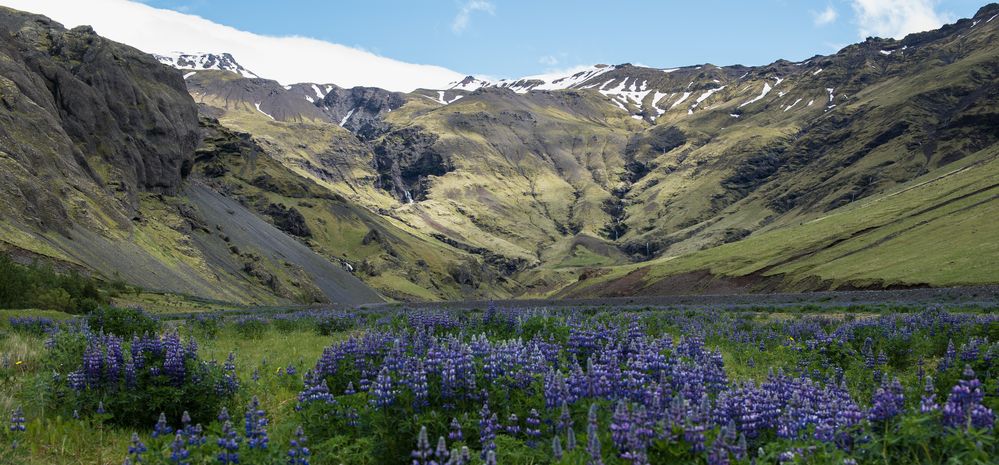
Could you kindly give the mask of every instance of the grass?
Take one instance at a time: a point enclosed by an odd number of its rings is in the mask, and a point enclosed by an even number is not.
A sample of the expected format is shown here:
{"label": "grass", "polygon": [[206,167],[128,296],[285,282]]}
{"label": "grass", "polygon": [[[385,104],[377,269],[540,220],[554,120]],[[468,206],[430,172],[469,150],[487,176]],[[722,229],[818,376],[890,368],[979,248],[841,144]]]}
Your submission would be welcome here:
{"label": "grass", "polygon": [[[999,225],[981,219],[995,217],[999,208],[995,200],[994,178],[999,172],[999,160],[994,150],[980,153],[954,164],[932,171],[881,196],[863,200],[799,224],[755,234],[741,241],[694,253],[609,269],[609,273],[586,283],[586,287],[611,281],[638,269],[647,268],[646,285],[688,271],[707,270],[718,276],[743,276],[753,273],[783,275],[790,288],[809,277],[831,280],[834,286],[850,283],[887,284],[923,284],[935,286],[952,286],[994,283],[999,280],[994,264],[999,258]],[[586,295],[585,287],[569,290],[575,295]]]}
{"label": "grass", "polygon": [[[30,315],[64,318],[69,316],[50,311],[0,311],[0,352],[21,363],[9,368],[0,367],[0,411],[9,412],[16,406],[23,406],[29,419],[28,434],[21,442],[29,447],[27,457],[17,465],[118,465],[122,463],[133,431],[109,426],[98,430],[84,420],[47,416],[42,406],[44,402],[38,384],[46,374],[39,371],[44,351],[43,338],[10,332],[4,329],[8,315]],[[203,358],[223,361],[231,351],[237,354],[237,370],[243,383],[245,397],[258,396],[274,425],[269,431],[275,443],[284,444],[294,434],[294,403],[302,381],[292,382],[291,377],[279,375],[276,370],[292,365],[302,373],[314,364],[323,349],[343,334],[335,336],[320,336],[310,329],[278,330],[270,327],[260,338],[247,339],[238,333],[229,325],[214,338],[198,338]],[[254,370],[259,371],[260,382],[251,381]],[[149,431],[140,431],[141,436],[148,443]]]}

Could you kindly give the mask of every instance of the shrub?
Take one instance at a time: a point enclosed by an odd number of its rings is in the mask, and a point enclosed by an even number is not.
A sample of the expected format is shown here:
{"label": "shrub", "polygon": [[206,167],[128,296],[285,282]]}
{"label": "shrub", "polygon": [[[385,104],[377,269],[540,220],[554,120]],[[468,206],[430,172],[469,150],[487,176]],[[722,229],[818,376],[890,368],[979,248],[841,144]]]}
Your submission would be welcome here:
{"label": "shrub", "polygon": [[87,316],[87,322],[90,328],[123,337],[128,337],[133,335],[156,334],[160,326],[158,320],[138,308],[124,308],[109,307],[96,309]]}
{"label": "shrub", "polygon": [[130,341],[116,335],[90,331],[85,327],[61,332],[53,336],[48,361],[49,368],[55,373],[48,397],[52,407],[65,413],[76,412],[84,416],[100,413],[101,406],[114,424],[145,427],[155,422],[161,412],[172,418],[180,418],[186,410],[194,421],[207,424],[237,394],[239,383],[232,358],[221,364],[200,360],[195,339],[183,340],[175,333],[158,336],[133,336]]}
{"label": "shrub", "polygon": [[238,320],[233,324],[236,331],[242,338],[251,339],[259,339],[264,335],[268,328],[268,323],[260,318],[250,317],[246,317]]}

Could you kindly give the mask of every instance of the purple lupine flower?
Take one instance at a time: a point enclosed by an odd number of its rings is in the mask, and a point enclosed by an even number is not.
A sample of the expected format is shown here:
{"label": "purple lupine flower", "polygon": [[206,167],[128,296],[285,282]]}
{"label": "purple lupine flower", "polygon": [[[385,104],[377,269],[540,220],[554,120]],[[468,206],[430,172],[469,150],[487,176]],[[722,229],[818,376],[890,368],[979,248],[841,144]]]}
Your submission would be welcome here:
{"label": "purple lupine flower", "polygon": [[557,435],[553,436],[551,446],[552,450],[552,454],[555,460],[562,460],[563,452],[560,437]]}
{"label": "purple lupine flower", "polygon": [[970,366],[966,366],[963,373],[964,379],[960,380],[952,389],[945,404],[942,408],[944,425],[953,428],[966,428],[971,427],[983,429],[991,429],[995,421],[994,413],[982,404],[984,396],[981,387],[981,383],[976,377]]}
{"label": "purple lupine flower", "polygon": [[434,461],[439,465],[443,465],[447,463],[451,454],[447,447],[446,439],[442,436],[439,436],[436,448],[434,454]]}
{"label": "purple lupine flower", "polygon": [[267,449],[269,442],[267,430],[268,421],[265,413],[260,407],[259,399],[254,396],[247,408],[244,418],[245,437],[247,438],[247,444],[250,449]]}
{"label": "purple lupine flower", "polygon": [[171,434],[173,430],[168,424],[166,418],[165,413],[161,412],[158,420],[153,429],[152,436],[154,438]]}
{"label": "purple lupine flower", "polygon": [[295,437],[290,440],[290,448],[288,452],[288,465],[309,465],[309,457],[312,453],[306,445],[307,439],[301,426],[298,426],[295,432]]}
{"label": "purple lupine flower", "polygon": [[448,439],[453,442],[455,442],[463,440],[463,433],[461,425],[456,418],[453,417],[451,421]]}
{"label": "purple lupine flower", "polygon": [[566,450],[571,451],[575,449],[577,444],[576,437],[575,432],[574,434],[574,429],[570,426],[566,432]]}
{"label": "purple lupine flower", "polygon": [[370,401],[371,405],[377,409],[383,409],[393,404],[395,400],[396,392],[393,388],[392,378],[387,367],[383,367],[379,373],[372,387],[372,397]]}
{"label": "purple lupine flower", "polygon": [[924,396],[921,398],[920,409],[921,413],[930,413],[938,410],[939,406],[936,400],[936,393],[931,377],[927,376],[925,378]]}
{"label": "purple lupine flower", "polygon": [[485,461],[485,465],[497,465],[496,453],[494,450],[490,450],[486,455]]}
{"label": "purple lupine flower", "polygon": [[137,433],[133,432],[131,437],[131,441],[128,447],[128,458],[134,459],[134,463],[139,464],[143,463],[143,454],[148,450],[145,444],[140,439]]}
{"label": "purple lupine flower", "polygon": [[186,448],[186,442],[181,432],[179,432],[175,435],[175,439],[170,443],[170,452],[171,450],[170,459],[171,463],[182,465],[189,465],[188,459],[191,453]]}
{"label": "purple lupine flower", "polygon": [[220,451],[216,456],[221,465],[235,464],[239,464],[239,454],[238,456],[240,438],[230,421],[224,421],[223,428],[221,434],[217,441],[217,445]]}
{"label": "purple lupine flower", "polygon": [[490,413],[488,403],[484,403],[482,409],[480,409],[480,419],[479,423],[480,435],[481,453],[483,460],[486,456],[487,452],[494,451],[496,447],[495,442],[496,433],[499,428],[497,416],[495,413]]}
{"label": "purple lupine flower", "polygon": [[12,412],[10,421],[9,430],[13,433],[15,437],[12,441],[12,449],[17,449],[19,443],[16,437],[26,431],[26,420],[24,416],[23,409],[19,406]]}
{"label": "purple lupine flower", "polygon": [[598,406],[594,402],[589,409],[587,435],[588,444],[587,451],[590,455],[589,465],[603,465],[602,459],[601,446],[598,431],[599,427],[598,422]]}
{"label": "purple lupine flower", "polygon": [[628,435],[632,428],[631,417],[628,407],[623,401],[619,401],[612,416],[610,427],[612,441],[620,453],[626,452],[628,443]]}
{"label": "purple lupine flower", "polygon": [[569,409],[566,402],[564,400],[561,405],[561,409],[559,418],[557,431],[565,431],[573,426],[573,423]]}
{"label": "purple lupine flower", "polygon": [[182,385],[185,377],[185,352],[178,335],[175,333],[166,335],[163,342],[165,353],[165,358],[163,366],[163,373],[169,377],[175,385]]}
{"label": "purple lupine flower", "polygon": [[518,435],[520,432],[519,418],[515,413],[511,413],[508,417],[507,424],[504,428],[507,434],[514,436]]}
{"label": "purple lupine flower", "polygon": [[901,413],[904,403],[904,398],[902,386],[896,377],[891,383],[884,384],[877,389],[872,399],[873,404],[868,413],[868,417],[871,421],[880,422],[889,420]]}
{"label": "purple lupine flower", "polygon": [[426,427],[422,426],[417,439],[417,447],[411,452],[412,462],[413,465],[429,465],[433,460],[433,450],[430,444]]}
{"label": "purple lupine flower", "polygon": [[10,424],[9,428],[11,432],[26,432],[26,421],[24,416],[23,409],[19,406],[12,412],[11,417]]}
{"label": "purple lupine flower", "polygon": [[230,420],[231,418],[229,413],[226,407],[223,407],[219,414],[217,418],[219,422],[223,423]]}
{"label": "purple lupine flower", "polygon": [[526,427],[524,431],[528,438],[528,445],[534,448],[537,444],[537,441],[541,435],[540,424],[541,426],[541,419],[537,409],[531,409],[526,420]]}

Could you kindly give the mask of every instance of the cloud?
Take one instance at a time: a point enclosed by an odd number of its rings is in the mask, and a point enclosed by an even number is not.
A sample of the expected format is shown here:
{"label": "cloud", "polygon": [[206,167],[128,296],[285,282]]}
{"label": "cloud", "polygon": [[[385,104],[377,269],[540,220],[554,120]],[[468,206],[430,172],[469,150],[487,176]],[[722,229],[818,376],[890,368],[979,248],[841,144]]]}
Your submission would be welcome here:
{"label": "cloud", "polygon": [[864,38],[873,36],[900,39],[910,33],[935,29],[952,19],[951,15],[935,11],[937,0],[853,0],[852,5],[857,17],[859,37]]}
{"label": "cloud", "polygon": [[99,0],[77,1],[53,0],[0,0],[3,5],[48,16],[68,27],[90,25],[102,36],[127,44],[149,53],[190,52],[229,52],[241,64],[260,76],[287,84],[302,82],[331,83],[344,87],[373,86],[396,91],[409,91],[419,88],[446,88],[448,83],[461,79],[466,75],[438,66],[406,63],[347,46],[310,38],[293,36],[283,37],[266,36],[240,30],[213,22],[200,17],[171,10],[158,9],[142,3],[126,0]]}
{"label": "cloud", "polygon": [[559,63],[559,59],[553,55],[546,55],[539,58],[538,61],[541,64],[548,66],[554,66]]}
{"label": "cloud", "polygon": [[472,14],[476,12],[484,12],[493,15],[495,12],[495,7],[489,0],[467,0],[461,7],[452,22],[451,29],[456,34],[461,34],[469,27]]}
{"label": "cloud", "polygon": [[835,22],[838,17],[838,12],[829,4],[824,11],[818,12],[813,12],[813,21],[816,26],[823,26]]}

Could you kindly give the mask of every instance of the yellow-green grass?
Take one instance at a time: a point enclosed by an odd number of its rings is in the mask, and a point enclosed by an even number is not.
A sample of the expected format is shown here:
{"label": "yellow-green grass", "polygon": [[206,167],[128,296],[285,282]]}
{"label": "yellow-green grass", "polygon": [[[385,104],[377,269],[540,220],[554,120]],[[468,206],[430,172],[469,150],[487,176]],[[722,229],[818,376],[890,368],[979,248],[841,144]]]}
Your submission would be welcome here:
{"label": "yellow-green grass", "polygon": [[999,161],[994,149],[933,171],[884,195],[859,201],[807,222],[753,235],[743,240],[694,253],[609,269],[608,273],[571,290],[571,294],[586,294],[585,287],[617,279],[639,268],[649,269],[643,281],[647,284],[681,273],[705,269],[719,276],[743,276],[754,273],[770,276],[783,274],[790,285],[811,277],[832,281],[832,287],[845,284],[924,284],[939,286],[985,284],[999,281],[995,264],[999,259],[999,223],[989,220],[999,215],[995,180],[999,173]]}
{"label": "yellow-green grass", "polygon": [[[21,448],[18,465],[118,465],[123,462],[132,433],[131,429],[108,426],[101,428],[70,418],[60,418],[45,412],[40,384],[45,375],[40,366],[44,352],[43,338],[7,332],[0,340],[0,352],[14,355],[24,362],[13,371],[4,370],[0,383],[0,411],[7,412],[22,405],[28,420],[27,431],[20,440]],[[312,330],[298,329],[285,332],[269,327],[260,338],[244,338],[228,324],[214,339],[198,338],[202,358],[223,361],[231,351],[237,354],[236,365],[241,381],[241,403],[257,395],[271,422],[268,431],[275,447],[285,447],[297,426],[294,409],[302,373],[313,365],[325,347],[346,334],[322,337]],[[285,370],[290,364],[298,370],[299,376],[289,377],[278,374],[278,369]],[[140,432],[140,437],[148,443],[151,426]],[[259,373],[260,381],[252,381],[255,369]]]}

